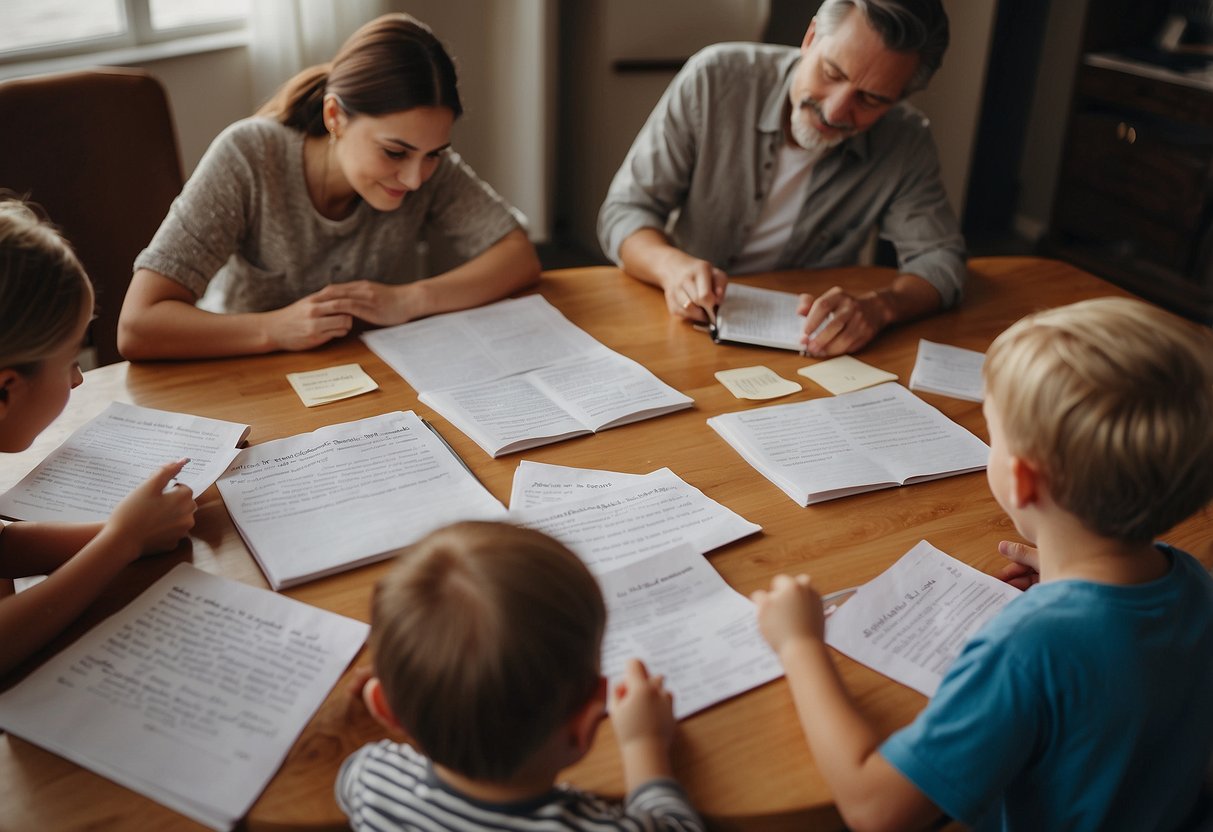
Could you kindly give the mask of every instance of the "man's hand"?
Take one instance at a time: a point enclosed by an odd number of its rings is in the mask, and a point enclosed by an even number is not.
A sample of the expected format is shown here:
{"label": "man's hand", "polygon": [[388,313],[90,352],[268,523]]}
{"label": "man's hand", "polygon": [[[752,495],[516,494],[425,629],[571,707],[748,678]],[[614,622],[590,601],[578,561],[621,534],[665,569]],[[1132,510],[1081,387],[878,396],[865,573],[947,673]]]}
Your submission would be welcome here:
{"label": "man's hand", "polygon": [[808,354],[815,357],[827,357],[853,353],[863,348],[892,321],[892,313],[877,291],[855,294],[836,286],[816,298],[809,294],[801,294],[797,313],[806,316],[804,335],[801,340]]}
{"label": "man's hand", "polygon": [[723,299],[728,279],[725,273],[708,262],[683,255],[677,258],[670,258],[673,262],[663,270],[661,283],[669,312],[674,315],[700,322],[714,322],[716,308]]}

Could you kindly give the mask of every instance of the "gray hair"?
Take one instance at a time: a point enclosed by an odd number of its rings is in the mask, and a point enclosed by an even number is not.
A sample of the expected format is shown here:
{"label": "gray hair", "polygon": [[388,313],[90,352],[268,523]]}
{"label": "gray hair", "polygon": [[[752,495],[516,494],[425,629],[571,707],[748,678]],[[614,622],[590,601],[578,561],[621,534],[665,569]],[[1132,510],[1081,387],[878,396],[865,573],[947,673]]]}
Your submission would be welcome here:
{"label": "gray hair", "polygon": [[949,42],[949,29],[947,16],[939,0],[824,0],[815,17],[817,34],[830,35],[854,8],[862,11],[868,23],[878,34],[887,48],[899,52],[916,52],[920,60],[917,68],[909,80],[903,95],[924,89],[935,72],[940,66]]}

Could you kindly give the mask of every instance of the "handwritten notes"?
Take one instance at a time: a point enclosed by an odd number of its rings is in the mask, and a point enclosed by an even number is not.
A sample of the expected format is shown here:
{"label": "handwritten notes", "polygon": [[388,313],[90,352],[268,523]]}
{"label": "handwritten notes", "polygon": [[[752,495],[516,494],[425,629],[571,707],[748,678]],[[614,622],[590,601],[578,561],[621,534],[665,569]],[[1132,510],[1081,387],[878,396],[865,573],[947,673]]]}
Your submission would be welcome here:
{"label": "handwritten notes", "polygon": [[680,719],[716,703],[783,675],[780,663],[759,632],[752,602],[731,588],[704,557],[685,544],[598,576],[608,608],[608,626],[603,645],[603,673],[613,682],[622,676],[628,658],[641,657],[651,673],[664,674],[667,688],[674,693],[675,716]]}
{"label": "handwritten notes", "polygon": [[984,353],[920,339],[917,357],[909,382],[910,389],[942,394],[965,400],[980,402],[985,398],[982,373],[985,357]]}
{"label": "handwritten notes", "polygon": [[250,426],[192,415],[157,410],[116,402],[76,431],[12,489],[0,497],[0,515],[31,521],[92,522],[106,519],[122,499],[164,464],[187,456],[191,461],[177,478],[199,495],[212,485],[238,453],[237,447],[248,433]]}
{"label": "handwritten notes", "polygon": [[1021,591],[946,554],[922,540],[881,575],[861,587],[858,592],[827,619],[826,642],[841,652],[883,674],[930,697],[966,642],[991,618]]}
{"label": "handwritten notes", "polygon": [[[530,508],[541,505],[572,501],[604,493],[613,488],[635,484],[643,479],[644,475],[562,466],[523,460],[515,471],[509,505],[511,510]],[[670,469],[660,469],[671,474]]]}
{"label": "handwritten notes", "polygon": [[546,504],[510,512],[510,521],[541,531],[561,541],[572,550],[596,573],[618,568],[687,541],[697,552],[704,553],[762,529],[746,520],[685,482],[666,468],[643,477],[634,485],[613,487],[608,493],[594,494],[576,501]]}
{"label": "handwritten notes", "polygon": [[0,697],[0,724],[7,730],[151,798],[214,829],[229,829],[245,814],[279,766],[300,732],[364,641],[369,627],[365,624],[180,564],[117,614],[109,618]]}
{"label": "handwritten notes", "polygon": [[352,397],[378,389],[378,385],[357,363],[337,366],[313,371],[286,374],[286,378],[306,407],[311,407]]}
{"label": "handwritten notes", "polygon": [[835,395],[866,388],[897,379],[896,374],[876,368],[850,356],[840,356],[796,370],[798,374],[808,378]]}
{"label": "handwritten notes", "polygon": [[795,382],[782,378],[769,368],[760,365],[715,372],[715,377],[737,398],[756,400],[764,400],[779,397],[801,391],[803,386]]}

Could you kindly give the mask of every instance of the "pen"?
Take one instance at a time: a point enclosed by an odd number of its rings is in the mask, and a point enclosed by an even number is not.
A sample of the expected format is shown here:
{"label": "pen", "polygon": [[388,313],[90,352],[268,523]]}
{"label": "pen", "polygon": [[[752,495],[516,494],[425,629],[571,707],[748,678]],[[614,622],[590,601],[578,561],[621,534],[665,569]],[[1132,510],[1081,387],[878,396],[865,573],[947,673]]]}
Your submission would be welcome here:
{"label": "pen", "polygon": [[822,320],[809,336],[804,347],[801,349],[801,357],[807,357],[807,350],[808,342],[813,340],[819,336],[824,330],[835,318],[834,312],[830,312],[824,320]]}
{"label": "pen", "polygon": [[837,610],[838,604],[832,602],[851,596],[860,590],[860,586],[855,586],[826,594],[822,596],[823,612],[823,616],[828,616]]}
{"label": "pen", "polygon": [[436,428],[433,424],[426,419],[420,418],[421,422],[432,432],[451,454],[478,483],[480,482],[470,467],[455,450]]}

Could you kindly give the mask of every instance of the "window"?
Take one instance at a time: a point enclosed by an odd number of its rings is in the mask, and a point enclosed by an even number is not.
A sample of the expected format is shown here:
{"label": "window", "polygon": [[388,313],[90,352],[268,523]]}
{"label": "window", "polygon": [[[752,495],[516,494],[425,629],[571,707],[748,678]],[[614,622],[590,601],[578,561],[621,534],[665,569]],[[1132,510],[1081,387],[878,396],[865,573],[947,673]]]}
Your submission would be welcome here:
{"label": "window", "polygon": [[0,0],[0,62],[23,61],[137,46],[196,35],[243,28],[250,11],[251,0],[67,0]]}

